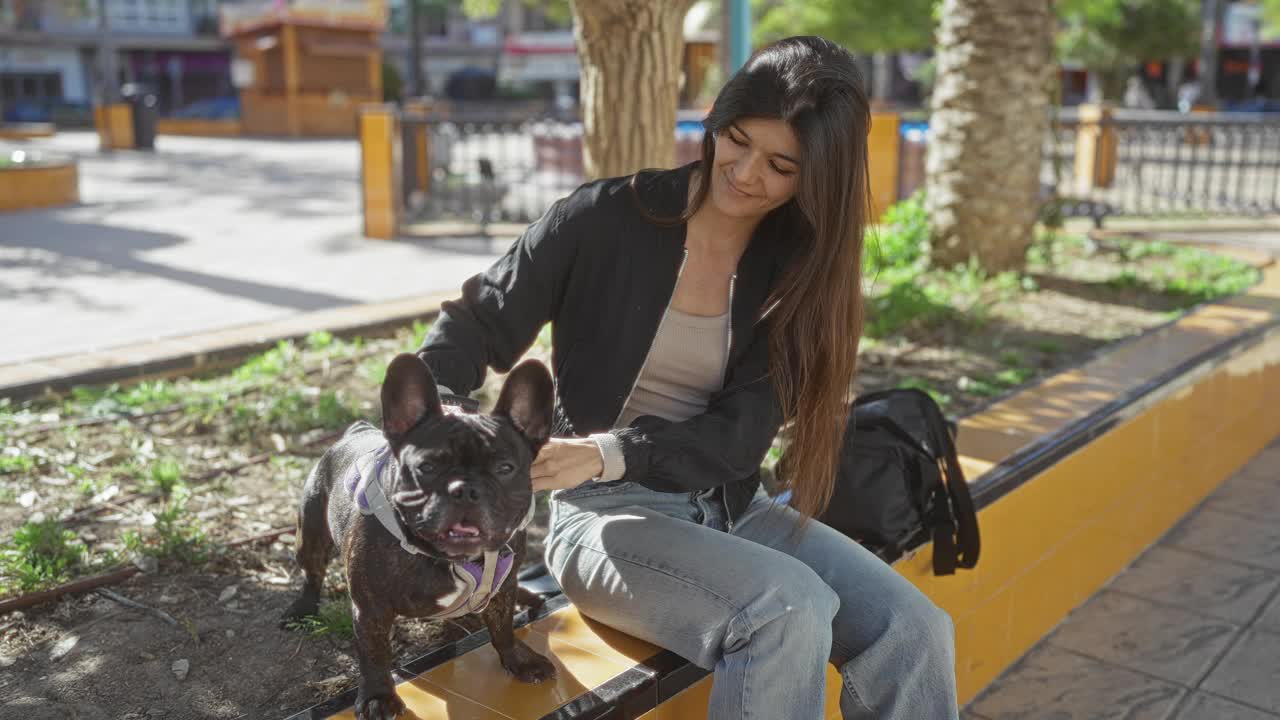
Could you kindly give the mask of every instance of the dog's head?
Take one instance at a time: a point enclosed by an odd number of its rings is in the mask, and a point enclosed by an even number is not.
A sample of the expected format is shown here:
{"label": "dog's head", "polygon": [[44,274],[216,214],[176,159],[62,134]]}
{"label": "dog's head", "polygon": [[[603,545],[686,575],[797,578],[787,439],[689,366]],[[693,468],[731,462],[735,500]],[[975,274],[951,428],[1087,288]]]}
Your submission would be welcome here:
{"label": "dog's head", "polygon": [[532,493],[530,471],[533,459],[550,436],[555,389],[547,367],[535,360],[524,361],[509,373],[495,407],[490,415],[444,414],[434,378],[424,362],[414,354],[401,354],[391,361],[381,390],[383,431],[398,461],[398,474],[385,489],[407,538],[427,551],[452,558],[471,558],[484,551],[500,549],[518,528],[530,506]]}

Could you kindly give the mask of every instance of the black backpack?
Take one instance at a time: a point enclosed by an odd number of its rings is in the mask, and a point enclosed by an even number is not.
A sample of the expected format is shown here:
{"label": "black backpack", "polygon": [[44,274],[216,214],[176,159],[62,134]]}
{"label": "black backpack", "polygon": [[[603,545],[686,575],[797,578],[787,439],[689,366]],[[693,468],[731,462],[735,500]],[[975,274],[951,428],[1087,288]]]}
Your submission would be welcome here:
{"label": "black backpack", "polygon": [[929,394],[915,389],[895,389],[867,394],[856,399],[845,432],[834,494],[827,511],[817,519],[865,545],[889,563],[929,539],[933,542],[934,575],[953,575],[956,568],[973,568],[977,562],[980,544],[976,515],[971,496],[956,455],[953,429]]}

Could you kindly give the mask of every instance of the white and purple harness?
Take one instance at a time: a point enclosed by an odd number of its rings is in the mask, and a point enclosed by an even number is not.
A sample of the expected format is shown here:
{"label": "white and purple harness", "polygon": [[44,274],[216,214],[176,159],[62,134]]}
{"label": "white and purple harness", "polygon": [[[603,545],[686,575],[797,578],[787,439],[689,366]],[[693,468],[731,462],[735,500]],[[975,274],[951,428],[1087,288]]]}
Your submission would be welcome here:
{"label": "white and purple harness", "polygon": [[[500,551],[485,551],[480,562],[473,561],[451,562],[451,569],[459,590],[450,604],[438,613],[428,616],[433,619],[445,619],[482,611],[488,604],[512,570],[514,554],[507,545]],[[390,446],[384,443],[357,458],[354,469],[345,484],[348,493],[354,498],[361,513],[376,518],[385,529],[397,539],[401,548],[410,553],[433,557],[409,542],[396,519],[393,508],[382,490],[382,477],[394,464],[389,461],[392,456]],[[532,519],[536,507],[532,496],[529,509],[516,531],[524,529]]]}

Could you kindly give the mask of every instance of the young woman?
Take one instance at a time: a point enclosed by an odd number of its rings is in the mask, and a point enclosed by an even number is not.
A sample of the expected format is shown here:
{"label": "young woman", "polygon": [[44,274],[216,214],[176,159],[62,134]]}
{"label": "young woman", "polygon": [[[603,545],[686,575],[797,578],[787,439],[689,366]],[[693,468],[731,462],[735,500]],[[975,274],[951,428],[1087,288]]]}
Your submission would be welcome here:
{"label": "young woman", "polygon": [[[869,551],[814,519],[830,499],[862,323],[860,264],[868,204],[867,137],[870,122],[866,91],[850,54],[820,37],[796,37],[763,48],[724,86],[706,120],[701,160],[686,167],[591,182],[557,203],[488,271],[465,282],[461,299],[447,303],[420,351],[444,391],[465,395],[481,384],[487,366],[506,372],[527,349],[544,323],[551,321],[558,397],[555,439],[541,451],[533,470],[535,490],[554,490],[546,564],[580,612],[715,670],[710,718],[814,719],[823,717],[826,662],[834,663],[844,679],[840,705],[844,718],[956,719],[953,628],[949,617]],[[791,506],[775,503],[760,487],[758,469],[780,426],[791,432],[779,479],[791,492]]]}

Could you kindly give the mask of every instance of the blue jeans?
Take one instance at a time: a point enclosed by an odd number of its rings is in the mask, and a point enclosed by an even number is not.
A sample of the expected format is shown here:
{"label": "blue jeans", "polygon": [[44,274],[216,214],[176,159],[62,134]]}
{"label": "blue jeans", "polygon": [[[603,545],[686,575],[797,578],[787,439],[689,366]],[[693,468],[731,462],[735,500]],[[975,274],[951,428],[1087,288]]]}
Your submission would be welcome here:
{"label": "blue jeans", "polygon": [[954,664],[954,633],[950,617],[883,561],[846,536],[814,520],[796,533],[797,512],[759,491],[746,512],[727,532],[722,505],[699,493],[659,493],[629,482],[584,486],[554,493],[545,554],[547,565],[579,612],[658,646],[672,650],[701,667],[715,670],[708,715],[713,720],[816,720],[824,716],[826,662],[836,664],[844,682],[839,704],[844,719],[952,720],[958,717]]}

